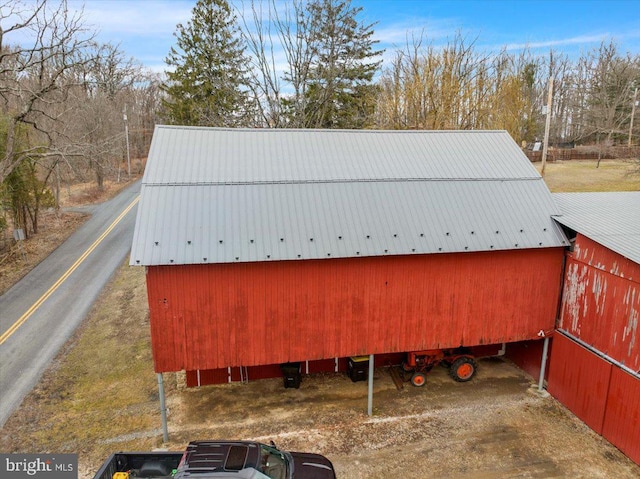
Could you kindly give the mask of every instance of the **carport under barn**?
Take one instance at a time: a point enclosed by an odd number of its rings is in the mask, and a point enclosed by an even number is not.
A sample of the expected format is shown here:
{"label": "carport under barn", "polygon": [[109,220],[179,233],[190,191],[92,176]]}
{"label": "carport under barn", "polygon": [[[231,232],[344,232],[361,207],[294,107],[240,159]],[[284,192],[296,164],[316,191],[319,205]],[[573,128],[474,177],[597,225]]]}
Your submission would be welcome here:
{"label": "carport under barn", "polygon": [[227,370],[231,368],[404,352],[425,349],[497,344],[538,338],[553,329],[556,317],[566,237],[550,217],[556,211],[545,183],[506,132],[450,131],[428,132],[293,130],[244,130],[157,126],[143,183],[130,264],[146,266],[155,372]]}

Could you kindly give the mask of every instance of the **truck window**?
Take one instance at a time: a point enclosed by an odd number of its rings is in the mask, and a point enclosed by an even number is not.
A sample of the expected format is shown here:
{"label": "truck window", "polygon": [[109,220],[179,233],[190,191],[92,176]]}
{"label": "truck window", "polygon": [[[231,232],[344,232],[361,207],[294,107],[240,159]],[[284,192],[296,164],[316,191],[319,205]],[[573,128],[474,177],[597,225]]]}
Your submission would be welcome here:
{"label": "truck window", "polygon": [[286,458],[281,452],[274,448],[266,446],[261,446],[261,472],[262,472],[272,479],[286,479],[288,467]]}

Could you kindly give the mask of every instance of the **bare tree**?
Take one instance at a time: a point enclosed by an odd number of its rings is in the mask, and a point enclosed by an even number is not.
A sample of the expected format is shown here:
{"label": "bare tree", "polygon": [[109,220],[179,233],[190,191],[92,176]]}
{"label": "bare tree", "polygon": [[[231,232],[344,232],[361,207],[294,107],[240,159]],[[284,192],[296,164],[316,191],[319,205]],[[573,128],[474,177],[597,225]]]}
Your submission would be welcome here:
{"label": "bare tree", "polygon": [[[22,3],[11,0],[0,5],[0,91],[2,113],[7,118],[7,127],[4,140],[6,147],[0,162],[0,183],[23,160],[37,156],[41,158],[52,157],[56,158],[76,154],[74,144],[67,142],[63,132],[64,118],[67,111],[65,104],[69,90],[74,84],[69,74],[76,66],[89,63],[91,59],[84,55],[84,51],[90,44],[92,35],[83,26],[81,13],[71,13],[65,0],[61,0],[53,5],[51,1],[43,0]],[[17,131],[25,126],[34,132],[29,143],[18,148]],[[14,36],[23,38],[20,43],[10,41]]]}
{"label": "bare tree", "polygon": [[[240,11],[243,22],[243,35],[252,57],[253,67],[253,89],[261,114],[262,124],[272,127],[331,127],[352,128],[361,127],[370,120],[375,100],[372,78],[379,64],[375,59],[381,52],[373,50],[373,25],[366,25],[358,20],[362,7],[352,7],[351,0],[295,0],[283,7],[272,0],[263,1],[252,1],[250,14]],[[276,59],[276,51],[282,55]]]}
{"label": "bare tree", "polygon": [[635,82],[640,78],[640,56],[632,57],[628,54],[625,58],[619,54],[616,47],[613,43],[603,43],[598,50],[588,55],[586,65],[591,74],[588,86],[588,114],[586,121],[588,132],[592,135],[602,136],[606,144],[611,145],[617,136],[623,137],[627,134],[630,116],[631,99]]}
{"label": "bare tree", "polygon": [[274,41],[284,27],[274,3],[269,1],[265,8],[263,1],[258,3],[252,0],[251,5],[251,19],[241,10],[240,17],[242,24],[242,34],[248,49],[251,54],[251,60],[253,71],[250,87],[255,98],[259,117],[256,121],[258,126],[281,127],[281,83],[276,63]]}
{"label": "bare tree", "polygon": [[[284,5],[276,3],[276,0],[252,0],[250,18],[246,12],[240,12],[243,24],[243,35],[252,58],[253,74],[253,88],[263,125],[274,127],[302,128],[305,123],[306,95],[311,67],[316,49],[312,35],[312,20],[306,9],[306,2],[302,0],[293,0]],[[280,57],[275,53],[280,51]]]}
{"label": "bare tree", "polygon": [[104,92],[110,99],[114,99],[116,95],[124,90],[133,88],[141,76],[143,70],[142,65],[132,58],[127,58],[124,52],[115,45],[109,43],[105,44],[95,44],[93,48],[96,54],[92,55],[93,60],[88,66],[87,72],[91,77],[93,85],[98,89]]}
{"label": "bare tree", "polygon": [[424,31],[420,36],[412,38],[401,51],[397,51],[390,67],[384,70],[379,85],[380,92],[378,97],[377,116],[378,126],[383,128],[456,129],[479,128],[487,125],[491,118],[489,108],[496,77],[489,74],[491,64],[486,55],[475,51],[475,41],[468,41],[459,33],[443,47],[439,49],[432,44],[426,44]]}
{"label": "bare tree", "polygon": [[[105,179],[109,176],[119,177],[120,166],[126,152],[126,143],[124,119],[125,114],[134,120],[139,110],[135,93],[138,88],[145,88],[146,75],[141,65],[131,58],[127,58],[119,48],[110,44],[94,44],[88,53],[93,60],[89,63],[77,66],[73,72],[76,77],[76,86],[69,90],[67,105],[76,113],[66,121],[66,136],[84,153],[80,159],[86,168],[93,172],[98,187],[102,188]],[[77,168],[81,165],[73,164]]]}

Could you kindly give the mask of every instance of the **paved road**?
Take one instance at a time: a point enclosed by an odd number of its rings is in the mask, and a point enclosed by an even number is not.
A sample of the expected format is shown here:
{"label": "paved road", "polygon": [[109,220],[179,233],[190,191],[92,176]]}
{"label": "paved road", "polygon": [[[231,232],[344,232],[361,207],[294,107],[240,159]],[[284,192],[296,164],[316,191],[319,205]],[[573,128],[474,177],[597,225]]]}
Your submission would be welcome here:
{"label": "paved road", "polygon": [[0,297],[0,428],[4,424],[23,399],[35,386],[54,357],[84,319],[101,291],[129,254],[132,241],[137,201],[141,185],[139,181],[124,189],[119,195],[95,208],[90,219],[46,259],[36,267],[18,283]]}

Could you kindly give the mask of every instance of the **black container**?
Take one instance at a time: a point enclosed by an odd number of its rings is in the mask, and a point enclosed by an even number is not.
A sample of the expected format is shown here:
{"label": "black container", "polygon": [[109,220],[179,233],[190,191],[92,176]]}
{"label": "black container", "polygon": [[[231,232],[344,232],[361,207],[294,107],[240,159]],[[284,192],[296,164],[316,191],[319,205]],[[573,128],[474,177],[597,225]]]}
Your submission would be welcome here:
{"label": "black container", "polygon": [[284,383],[284,388],[294,388],[299,389],[301,381],[300,364],[298,361],[293,363],[285,363],[280,366],[283,375]]}
{"label": "black container", "polygon": [[361,357],[350,357],[348,360],[348,374],[353,382],[362,381],[366,381],[368,376],[369,360],[367,356]]}

